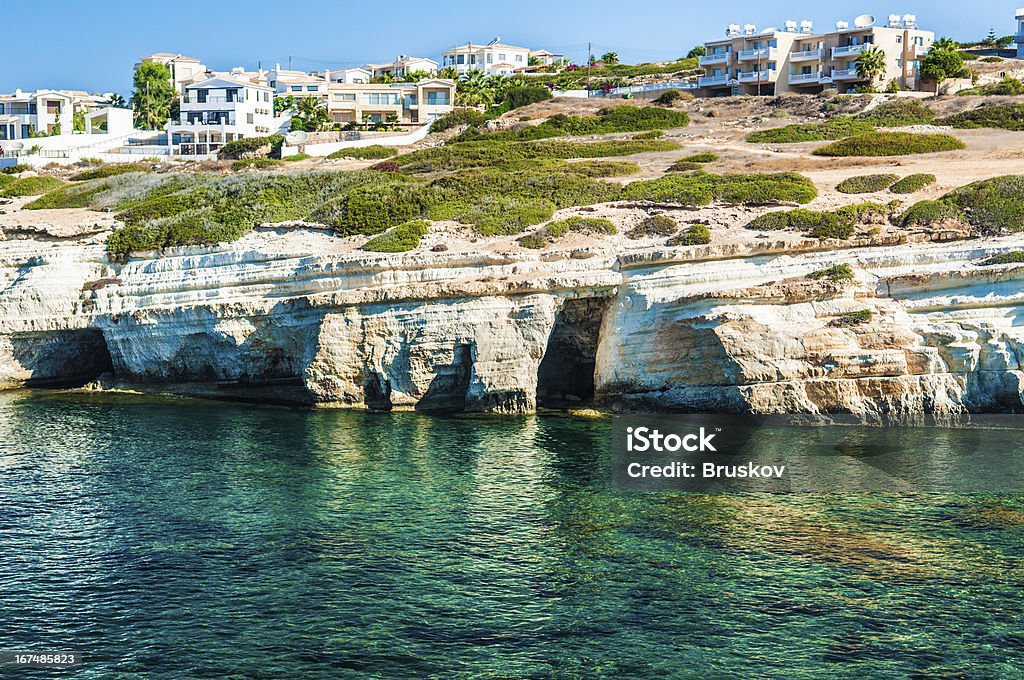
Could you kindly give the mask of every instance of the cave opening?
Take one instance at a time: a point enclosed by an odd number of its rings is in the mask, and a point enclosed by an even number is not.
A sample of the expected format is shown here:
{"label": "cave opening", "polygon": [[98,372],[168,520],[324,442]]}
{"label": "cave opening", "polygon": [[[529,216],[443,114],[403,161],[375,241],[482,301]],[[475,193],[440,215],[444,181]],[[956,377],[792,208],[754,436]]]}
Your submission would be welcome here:
{"label": "cave opening", "polygon": [[593,403],[595,391],[595,375],[596,357],[602,321],[611,300],[604,298],[585,298],[565,301],[557,314],[537,376],[537,406],[558,409],[583,407]]}
{"label": "cave opening", "polygon": [[112,374],[114,370],[112,358],[102,331],[91,328],[40,334],[28,334],[12,339],[14,360],[32,373],[25,381],[25,387],[67,388],[84,386],[105,374]]}

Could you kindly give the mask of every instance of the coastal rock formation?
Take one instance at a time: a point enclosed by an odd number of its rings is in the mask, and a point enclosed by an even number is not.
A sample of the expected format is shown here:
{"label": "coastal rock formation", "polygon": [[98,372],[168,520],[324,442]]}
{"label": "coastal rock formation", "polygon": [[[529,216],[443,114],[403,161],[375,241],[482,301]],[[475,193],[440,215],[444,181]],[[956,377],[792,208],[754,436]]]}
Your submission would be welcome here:
{"label": "coastal rock formation", "polygon": [[[592,403],[612,409],[743,411],[759,413],[852,413],[869,416],[1020,410],[1024,385],[1024,324],[1024,265],[977,266],[984,257],[1024,247],[1024,237],[939,242],[900,240],[847,244],[826,251],[818,241],[689,247],[551,252],[435,252],[385,255],[327,248],[331,236],[296,229],[254,232],[237,243],[109,262],[93,236],[40,240],[22,238],[0,242],[0,386],[82,384],[106,373],[116,385],[206,388],[209,394],[244,386],[269,398],[325,406],[515,413]],[[851,265],[855,279],[837,282],[806,275],[841,262]]]}

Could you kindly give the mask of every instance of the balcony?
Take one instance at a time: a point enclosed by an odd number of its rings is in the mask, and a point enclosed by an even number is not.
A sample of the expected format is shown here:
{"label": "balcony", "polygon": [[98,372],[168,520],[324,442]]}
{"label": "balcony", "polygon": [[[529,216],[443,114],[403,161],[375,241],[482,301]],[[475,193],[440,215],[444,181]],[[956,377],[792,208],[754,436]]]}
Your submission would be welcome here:
{"label": "balcony", "polygon": [[244,101],[244,99],[240,97],[212,96],[208,96],[202,99],[198,97],[185,95],[182,99],[181,102],[185,104],[224,103],[240,103]]}
{"label": "balcony", "polygon": [[814,60],[815,61],[820,61],[822,57],[822,49],[815,49],[813,50],[807,50],[795,51],[790,54],[790,58],[791,62],[806,61]]}
{"label": "balcony", "polygon": [[726,52],[706,55],[699,58],[698,63],[700,66],[720,64],[724,64],[728,63],[730,53]]}
{"label": "balcony", "polygon": [[761,70],[763,71],[740,72],[738,78],[739,82],[743,83],[754,82],[771,82],[777,79],[777,71],[773,70]]}
{"label": "balcony", "polygon": [[699,77],[698,82],[698,87],[713,87],[726,85],[728,81],[728,75],[718,75],[716,76]]}
{"label": "balcony", "polygon": [[761,60],[768,60],[776,58],[776,48],[770,48],[766,47],[757,49],[743,50],[738,53],[738,57],[740,61]]}
{"label": "balcony", "polygon": [[834,80],[852,80],[861,79],[855,68],[850,69],[834,69],[831,74],[831,78]]}
{"label": "balcony", "polygon": [[915,45],[913,52],[915,58],[922,58],[930,52],[930,48],[922,45]]}
{"label": "balcony", "polygon": [[822,75],[820,71],[809,73],[791,73],[788,77],[788,82],[793,85],[802,85],[817,84],[820,80]]}
{"label": "balcony", "polygon": [[858,54],[868,47],[868,44],[860,44],[856,45],[851,45],[832,48],[832,59]]}

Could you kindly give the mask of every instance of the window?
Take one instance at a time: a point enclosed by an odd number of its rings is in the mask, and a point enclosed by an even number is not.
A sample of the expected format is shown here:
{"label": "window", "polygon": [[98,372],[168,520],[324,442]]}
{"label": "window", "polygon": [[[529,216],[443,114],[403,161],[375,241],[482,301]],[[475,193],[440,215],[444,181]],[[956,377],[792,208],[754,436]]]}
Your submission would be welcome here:
{"label": "window", "polygon": [[22,138],[29,138],[31,135],[32,125],[22,125],[22,132],[21,134]]}
{"label": "window", "polygon": [[902,44],[902,36],[896,36],[896,44]]}
{"label": "window", "polygon": [[494,55],[493,53],[488,52],[486,56],[486,62],[489,64],[493,63],[493,59]]}
{"label": "window", "polygon": [[208,91],[204,89],[201,89],[196,91],[197,96],[196,101],[199,103],[203,103],[207,102]]}
{"label": "window", "polygon": [[427,104],[431,106],[442,105],[448,105],[449,101],[448,92],[444,91],[427,91]]}
{"label": "window", "polygon": [[399,103],[398,98],[398,94],[384,93],[368,93],[363,95],[363,103],[373,105],[396,105]]}
{"label": "window", "polygon": [[523,56],[522,54],[519,54],[515,55],[515,61],[518,62],[522,62],[523,60]]}
{"label": "window", "polygon": [[772,61],[768,61],[766,66],[767,70],[771,71],[776,70],[776,66],[777,66],[776,62]]}
{"label": "window", "polygon": [[498,55],[499,61],[503,62],[506,61],[506,55],[503,53],[499,53]]}
{"label": "window", "polygon": [[47,108],[47,113],[53,115],[60,115],[61,111],[61,101],[47,100],[46,104]]}
{"label": "window", "polygon": [[294,92],[298,92],[302,91],[302,87],[300,86],[292,86],[291,85],[290,90]]}
{"label": "window", "polygon": [[314,92],[318,91],[318,87],[316,86],[307,86],[306,90],[310,92]]}
{"label": "window", "polygon": [[247,123],[251,125],[252,124],[254,123],[254,114],[248,112],[247,117]]}
{"label": "window", "polygon": [[4,114],[5,112],[5,105],[2,103],[0,103],[0,114]]}
{"label": "window", "polygon": [[354,102],[356,99],[356,95],[353,93],[334,93],[334,101],[343,101]]}
{"label": "window", "polygon": [[457,56],[457,63],[461,65],[465,63],[465,56],[461,54]]}
{"label": "window", "polygon": [[270,81],[269,84],[270,87],[272,87],[276,88],[276,81]]}

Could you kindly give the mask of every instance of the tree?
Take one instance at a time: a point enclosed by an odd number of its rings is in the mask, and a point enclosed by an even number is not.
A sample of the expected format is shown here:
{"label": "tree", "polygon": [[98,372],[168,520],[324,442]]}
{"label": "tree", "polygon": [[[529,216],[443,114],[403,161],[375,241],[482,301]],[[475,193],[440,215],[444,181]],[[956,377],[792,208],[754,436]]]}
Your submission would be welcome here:
{"label": "tree", "polygon": [[885,54],[881,49],[872,46],[865,49],[861,52],[856,62],[856,68],[858,76],[868,80],[870,87],[874,85],[876,79],[886,71]]}
{"label": "tree", "polygon": [[456,98],[458,104],[465,106],[489,105],[494,103],[497,94],[494,76],[486,76],[482,71],[474,69],[467,72],[460,78],[457,85]]}
{"label": "tree", "polygon": [[401,78],[401,82],[416,83],[419,81],[430,77],[430,73],[424,70],[419,70],[415,71],[411,71]]}
{"label": "tree", "polygon": [[134,90],[131,101],[135,117],[136,127],[149,130],[161,128],[171,116],[173,104],[176,98],[176,92],[173,85],[170,72],[165,65],[154,62],[142,62],[134,74]]}
{"label": "tree", "polygon": [[73,113],[73,132],[85,132],[85,119],[87,111],[80,108],[76,108]]}
{"label": "tree", "polygon": [[619,63],[619,55],[615,51],[611,51],[604,53],[601,57],[601,61],[607,66],[614,66]]}
{"label": "tree", "polygon": [[447,66],[438,71],[437,76],[439,78],[451,80],[457,80],[459,76],[457,70],[451,66]]}
{"label": "tree", "polygon": [[126,102],[122,95],[115,93],[110,95],[108,102],[111,107],[118,108],[125,108]]}
{"label": "tree", "polygon": [[990,27],[990,29],[987,35],[982,44],[986,46],[993,47],[996,45],[997,36],[995,32],[994,27]]}
{"label": "tree", "polygon": [[540,66],[544,64],[540,57],[532,55],[528,57],[528,66]]}
{"label": "tree", "polygon": [[312,132],[324,130],[332,126],[326,103],[317,97],[299,97],[295,102],[291,124],[291,130],[302,130]]}
{"label": "tree", "polygon": [[292,94],[283,96],[275,97],[274,102],[274,114],[277,115],[295,109],[295,98]]}
{"label": "tree", "polygon": [[920,66],[920,74],[923,80],[935,82],[935,94],[938,95],[941,83],[946,79],[957,76],[963,69],[963,57],[956,49],[938,49],[933,47],[921,61]]}
{"label": "tree", "polygon": [[960,46],[958,42],[948,37],[941,37],[932,44],[932,50],[955,51],[959,50]]}
{"label": "tree", "polygon": [[687,53],[686,57],[687,59],[698,58],[706,55],[706,49],[704,45],[699,45],[694,47]]}

